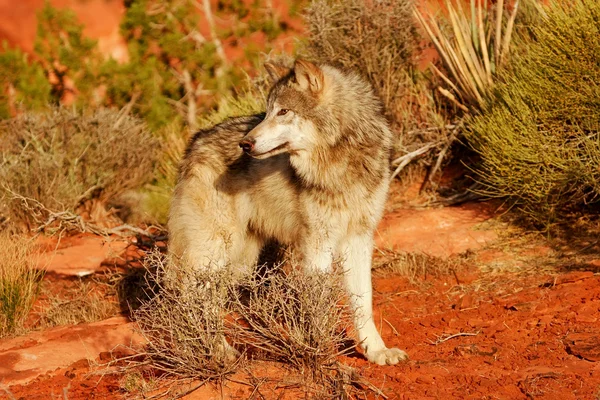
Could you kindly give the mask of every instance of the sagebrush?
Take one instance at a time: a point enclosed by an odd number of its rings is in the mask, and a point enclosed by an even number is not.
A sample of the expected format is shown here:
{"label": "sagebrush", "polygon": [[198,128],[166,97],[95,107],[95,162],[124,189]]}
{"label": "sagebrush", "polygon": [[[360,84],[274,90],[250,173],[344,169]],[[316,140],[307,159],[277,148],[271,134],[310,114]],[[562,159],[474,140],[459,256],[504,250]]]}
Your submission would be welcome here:
{"label": "sagebrush", "polygon": [[25,113],[15,118],[0,122],[0,135],[3,139],[0,145],[0,198],[4,207],[0,212],[13,224],[35,228],[47,222],[50,212],[74,211],[92,197],[106,203],[128,190],[137,188],[152,178],[153,164],[157,156],[158,142],[150,133],[141,121],[121,111],[102,109],[87,113],[71,108],[60,107],[45,113]]}
{"label": "sagebrush", "polygon": [[203,379],[220,378],[234,371],[241,358],[228,347],[225,341],[226,333],[225,319],[227,315],[228,288],[232,283],[228,280],[227,271],[207,271],[196,276],[199,287],[195,290],[186,289],[173,278],[181,276],[181,269],[175,261],[157,252],[149,253],[145,261],[148,277],[149,296],[132,315],[139,327],[141,333],[148,342],[146,352],[153,367],[164,373],[178,377]]}
{"label": "sagebrush", "polygon": [[285,272],[280,266],[266,274],[250,275],[236,273],[228,268],[216,271],[195,271],[191,279],[179,279],[190,274],[190,270],[164,255],[152,253],[146,261],[153,287],[150,291],[151,295],[133,315],[148,343],[146,352],[154,368],[175,376],[202,379],[221,378],[234,371],[245,359],[254,358],[283,361],[318,376],[335,363],[336,356],[341,353],[347,340],[346,330],[351,324],[343,290],[335,274],[307,274],[294,270]]}

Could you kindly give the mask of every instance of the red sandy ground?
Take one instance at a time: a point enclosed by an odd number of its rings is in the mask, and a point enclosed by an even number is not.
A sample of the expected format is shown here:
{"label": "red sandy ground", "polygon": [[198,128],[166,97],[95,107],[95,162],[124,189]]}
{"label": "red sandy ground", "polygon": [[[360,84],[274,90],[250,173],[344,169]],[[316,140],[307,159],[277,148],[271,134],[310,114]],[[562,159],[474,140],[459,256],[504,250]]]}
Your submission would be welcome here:
{"label": "red sandy ground", "polygon": [[[600,330],[598,323],[600,300],[600,277],[590,272],[577,272],[555,275],[534,275],[516,280],[506,276],[496,277],[497,285],[490,290],[477,290],[480,274],[474,270],[462,270],[455,276],[410,283],[407,278],[396,276],[376,277],[374,281],[376,314],[385,340],[407,350],[412,359],[403,365],[382,367],[369,364],[358,355],[341,359],[343,363],[356,368],[358,372],[391,399],[520,399],[533,398],[556,399],[591,399],[598,395],[600,388]],[[10,387],[10,391],[15,398],[32,399],[46,399],[52,396],[61,397],[65,387],[70,399],[118,398],[126,394],[120,386],[121,375],[85,375],[89,372],[88,362],[83,360],[52,377],[43,377],[25,386]],[[266,399],[278,398],[285,390],[276,388],[268,382],[281,382],[283,369],[273,364],[267,368],[258,364],[252,371],[255,379],[265,379],[265,385],[257,391]],[[220,398],[221,389],[225,398],[248,398],[254,388],[230,381],[224,388],[204,387],[189,399]],[[458,336],[445,340],[450,334],[467,333],[474,336]],[[376,397],[374,392],[366,392],[368,397]]]}
{"label": "red sandy ground", "polygon": [[[470,251],[454,257],[456,267],[453,272],[413,280],[381,269],[374,272],[374,294],[375,316],[385,341],[406,350],[412,359],[400,365],[383,367],[370,364],[358,354],[339,358],[341,363],[352,367],[375,388],[390,399],[596,399],[600,392],[600,262],[591,260],[572,266],[552,267],[545,264],[545,257],[554,251],[542,243],[516,238],[505,240],[504,245],[498,245],[499,239],[489,236],[496,228],[480,224],[492,215],[493,205],[471,204],[452,208],[415,210],[403,209],[388,212],[382,225],[383,238],[378,242],[393,243],[396,248],[414,251],[415,240],[421,244],[421,250],[443,248],[440,243],[458,243],[458,251],[462,251],[460,237],[472,236]],[[89,367],[110,359],[105,352],[93,362],[82,360],[46,375],[22,386],[14,385],[8,388],[10,395],[0,392],[0,398],[35,399],[61,398],[65,392],[68,399],[98,399],[127,397],[132,395],[123,389],[124,376]],[[252,362],[223,385],[206,384],[184,398],[191,399],[228,398],[297,398],[306,396],[300,388],[298,375],[283,365],[270,362]],[[358,397],[384,398],[363,385]],[[388,205],[388,211],[397,208],[401,199],[396,195]],[[459,237],[453,242],[446,231],[454,228]],[[457,253],[451,245],[441,257]],[[512,265],[512,268],[492,268],[496,265]],[[393,236],[389,234],[399,234],[412,237]]]}
{"label": "red sandy ground", "polygon": [[[356,397],[400,399],[596,399],[600,393],[600,263],[592,254],[577,262],[552,260],[555,250],[542,238],[505,235],[512,228],[494,218],[495,204],[478,203],[446,208],[410,208],[419,202],[416,185],[406,191],[394,186],[377,239],[379,249],[393,247],[401,251],[429,253],[452,262],[454,271],[413,279],[380,269],[374,271],[374,297],[375,317],[386,343],[406,350],[412,359],[397,366],[378,366],[370,364],[358,353],[340,358],[340,362],[351,367],[371,384],[371,389],[364,385]],[[0,398],[33,399],[61,398],[76,399],[105,399],[131,397],[140,393],[126,393],[123,374],[109,374],[97,365],[110,360],[108,343],[101,354],[82,354],[80,360],[21,385],[11,385],[10,365],[16,365],[18,360],[7,359],[7,354],[0,352]],[[255,361],[235,374],[222,385],[206,384],[183,398],[190,399],[235,398],[292,399],[305,397],[298,373],[281,364]],[[89,238],[75,238],[62,241],[59,256],[72,263],[72,252],[85,256],[82,250],[87,240],[94,249],[99,245]],[[97,333],[96,325],[74,327],[83,338]],[[35,354],[35,339],[24,339],[22,346],[30,348],[30,354]],[[58,347],[63,346],[60,331],[52,331]],[[131,335],[128,327],[114,337]],[[60,275],[53,274],[51,282],[55,287]],[[376,260],[384,256],[375,251]],[[107,263],[101,268],[106,273]]]}

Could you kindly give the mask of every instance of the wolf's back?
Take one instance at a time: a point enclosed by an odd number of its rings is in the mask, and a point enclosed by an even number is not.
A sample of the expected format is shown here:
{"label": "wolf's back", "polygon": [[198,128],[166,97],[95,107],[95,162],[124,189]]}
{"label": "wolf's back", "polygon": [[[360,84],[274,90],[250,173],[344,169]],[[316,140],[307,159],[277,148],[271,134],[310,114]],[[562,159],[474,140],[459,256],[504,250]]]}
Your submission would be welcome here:
{"label": "wolf's back", "polygon": [[186,149],[179,171],[179,181],[187,178],[194,167],[202,165],[215,168],[224,168],[238,161],[244,155],[238,144],[244,136],[264,119],[264,113],[254,115],[230,118],[210,128],[198,131],[191,139]]}
{"label": "wolf's back", "polygon": [[185,260],[194,260],[194,264],[206,264],[215,260],[226,260],[222,243],[227,241],[230,233],[239,231],[238,227],[231,226],[233,208],[231,195],[222,190],[217,190],[220,178],[233,168],[244,169],[249,157],[243,153],[238,144],[242,137],[263,120],[264,113],[250,116],[231,118],[211,128],[199,131],[190,141],[180,166],[178,180],[171,203],[168,225],[169,233],[169,253]]}

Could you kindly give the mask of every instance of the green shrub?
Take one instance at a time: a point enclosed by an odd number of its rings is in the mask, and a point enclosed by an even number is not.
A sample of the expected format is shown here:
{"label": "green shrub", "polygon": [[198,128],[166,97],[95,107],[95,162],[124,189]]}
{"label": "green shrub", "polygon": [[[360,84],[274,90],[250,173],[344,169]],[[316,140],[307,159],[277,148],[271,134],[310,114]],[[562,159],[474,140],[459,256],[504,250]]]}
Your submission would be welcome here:
{"label": "green shrub", "polygon": [[0,74],[3,80],[3,86],[0,91],[0,119],[5,119],[11,117],[11,112],[16,112],[26,110],[39,110],[47,106],[51,97],[51,87],[45,74],[44,70],[40,64],[35,62],[31,62],[27,54],[17,49],[10,49],[5,41],[0,52]]}
{"label": "green shrub", "polygon": [[597,85],[600,80],[600,3],[580,0],[575,0],[567,4],[552,2],[546,8],[542,18],[530,19],[538,22],[516,43],[523,57],[514,57],[512,67],[503,77],[505,83],[499,86],[493,99],[483,112],[470,120],[466,136],[472,146],[481,156],[481,164],[478,171],[480,179],[485,185],[484,193],[493,197],[508,198],[536,223],[548,226],[574,209],[584,207],[597,200],[600,193],[600,92]]}
{"label": "green shrub", "polygon": [[98,66],[104,61],[97,49],[97,42],[83,36],[84,25],[78,21],[76,14],[70,9],[59,10],[51,6],[47,1],[44,6],[37,15],[38,19],[37,31],[34,44],[35,52],[44,68],[53,74],[57,82],[53,86],[53,95],[57,103],[64,96],[65,92],[72,89],[67,86],[66,78],[73,80],[79,104],[85,104],[91,101],[98,82]]}
{"label": "green shrub", "polygon": [[91,198],[108,201],[127,190],[137,188],[151,178],[158,143],[140,121],[122,112],[104,109],[85,114],[69,108],[56,108],[47,113],[26,113],[18,117],[0,123],[0,158],[0,197],[6,209],[0,211],[13,223],[25,223],[30,227],[46,222],[49,212],[74,211],[84,201]]}

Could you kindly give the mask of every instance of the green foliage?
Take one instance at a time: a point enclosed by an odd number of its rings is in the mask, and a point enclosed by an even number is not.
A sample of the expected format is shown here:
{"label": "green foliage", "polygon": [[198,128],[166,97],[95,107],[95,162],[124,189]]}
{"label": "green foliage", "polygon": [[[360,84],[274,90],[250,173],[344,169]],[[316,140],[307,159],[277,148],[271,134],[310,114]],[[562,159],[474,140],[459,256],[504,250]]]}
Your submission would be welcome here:
{"label": "green foliage", "polygon": [[151,177],[158,143],[139,120],[117,111],[102,109],[89,113],[80,113],[73,109],[57,108],[48,113],[26,113],[13,119],[0,122],[0,135],[3,139],[0,145],[0,196],[3,216],[15,224],[20,223],[36,226],[47,222],[50,212],[73,211],[88,198],[97,198],[103,201],[110,200],[127,190],[139,187]]}
{"label": "green foliage", "polygon": [[43,69],[39,63],[30,63],[28,55],[17,49],[10,49],[7,43],[3,41],[0,56],[0,75],[3,79],[3,90],[0,90],[0,119],[10,118],[11,114],[11,106],[16,111],[25,109],[34,110],[39,110],[46,106],[50,100],[51,85],[49,83]]}
{"label": "green foliage", "polygon": [[548,227],[559,218],[574,210],[584,208],[597,200],[600,193],[600,76],[600,3],[580,0],[575,0],[566,4],[552,2],[543,11],[542,18],[530,18],[537,23],[517,43],[523,56],[514,60],[514,66],[503,76],[505,83],[497,88],[495,98],[483,112],[470,120],[467,139],[481,156],[480,177],[486,188],[483,192],[494,197],[507,197],[535,222]]}
{"label": "green foliage", "polygon": [[[133,92],[139,95],[136,111],[146,119],[151,128],[156,129],[166,125],[178,117],[178,110],[174,105],[186,96],[193,96],[196,103],[211,105],[210,98],[216,94],[224,87],[230,87],[231,74],[218,58],[215,47],[211,42],[205,41],[197,31],[198,15],[192,3],[187,0],[159,1],[143,0],[133,0],[128,8],[121,26],[121,32],[128,44],[130,62],[123,65],[112,62],[105,66],[103,76],[109,86],[107,95],[118,105],[125,105],[130,99]],[[186,93],[186,80],[194,92]],[[197,92],[204,93],[197,96]]]}
{"label": "green foliage", "polygon": [[43,8],[38,14],[38,26],[34,46],[36,55],[40,57],[42,65],[49,71],[53,73],[58,82],[54,86],[54,96],[56,101],[60,100],[68,88],[64,78],[68,77],[73,80],[81,103],[89,101],[97,84],[97,67],[102,61],[96,47],[97,42],[83,36],[83,25],[77,21],[75,13],[69,9],[61,10],[52,7],[47,1]]}

